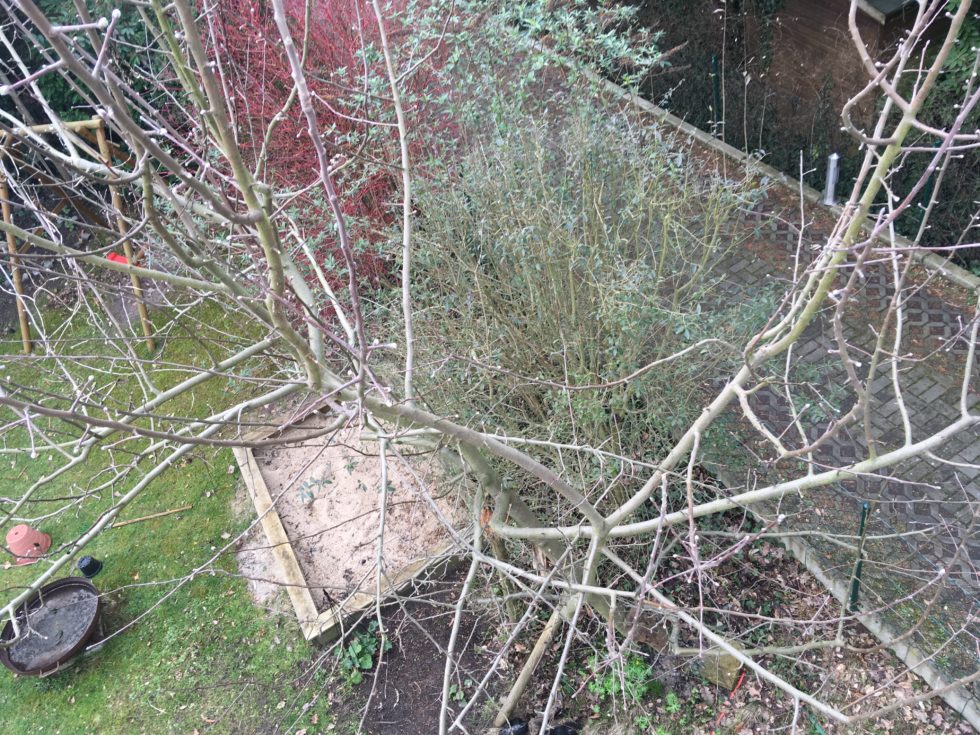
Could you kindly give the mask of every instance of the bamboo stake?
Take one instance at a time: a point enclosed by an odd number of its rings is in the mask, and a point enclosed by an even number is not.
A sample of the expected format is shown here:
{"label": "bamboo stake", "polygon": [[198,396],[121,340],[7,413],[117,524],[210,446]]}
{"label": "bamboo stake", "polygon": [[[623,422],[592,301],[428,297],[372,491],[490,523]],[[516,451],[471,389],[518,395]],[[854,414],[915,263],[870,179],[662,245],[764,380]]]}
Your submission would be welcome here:
{"label": "bamboo stake", "polygon": [[[143,333],[146,339],[147,347],[152,353],[155,349],[152,325],[149,319],[143,296],[143,292],[139,276],[131,272],[130,277],[139,315]],[[112,204],[116,212],[117,229],[120,235],[124,236],[128,233],[128,228],[122,213],[122,198],[117,187],[110,185]],[[98,119],[100,124],[95,128],[100,154],[105,165],[111,169],[112,161],[112,156],[102,120]],[[124,254],[131,265],[135,265],[133,248],[130,239],[126,238],[123,242]]]}
{"label": "bamboo stake", "polygon": [[[24,293],[16,240],[11,232],[7,231],[6,236],[7,248],[10,255],[10,263],[12,279],[16,296],[15,297],[23,346],[23,351],[25,355],[31,354],[32,350],[31,334],[24,297]],[[11,210],[9,200],[9,191],[6,178],[0,171],[0,206],[2,206],[2,216],[5,223],[12,224]]]}
{"label": "bamboo stake", "polygon": [[191,509],[193,505],[186,505],[176,508],[159,512],[136,518],[118,522],[111,524],[110,528],[117,528],[131,524],[139,523],[140,522],[173,514]]}
{"label": "bamboo stake", "polygon": [[62,122],[57,125],[51,124],[44,124],[25,127],[12,128],[7,134],[9,136],[24,137],[30,133],[39,134],[49,134],[64,129],[74,132],[87,129],[97,129],[101,127],[103,123],[101,118],[95,117],[88,120],[78,121]]}

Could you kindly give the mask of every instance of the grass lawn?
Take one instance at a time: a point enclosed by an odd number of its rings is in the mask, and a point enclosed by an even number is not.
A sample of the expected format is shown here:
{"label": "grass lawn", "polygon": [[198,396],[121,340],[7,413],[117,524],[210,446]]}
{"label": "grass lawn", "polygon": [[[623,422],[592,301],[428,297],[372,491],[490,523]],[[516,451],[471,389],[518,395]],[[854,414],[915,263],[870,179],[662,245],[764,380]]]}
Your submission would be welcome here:
{"label": "grass lawn", "polygon": [[[308,731],[309,735],[333,730],[324,689],[327,674],[305,675],[318,652],[303,641],[288,604],[280,615],[256,607],[249,597],[244,580],[221,572],[237,573],[234,554],[219,557],[214,574],[205,573],[186,583],[145,618],[66,670],[45,679],[18,678],[0,669],[0,708],[3,733],[181,733],[251,733]],[[234,462],[230,450],[198,449],[186,457],[184,463],[161,476],[120,515],[124,520],[191,503],[191,511],[108,530],[85,549],[106,564],[94,581],[104,594],[104,628],[110,635],[154,606],[185,574],[206,561],[249,522],[250,514],[235,510],[235,493],[241,493],[238,474],[227,471]],[[16,498],[35,479],[64,458],[42,451],[34,460],[26,455],[0,454],[1,495]],[[207,365],[202,344],[189,335],[202,333],[221,313],[206,306],[194,310],[195,323],[163,342],[158,361]],[[24,514],[35,517],[52,508],[54,497],[78,494],[110,465],[107,453],[99,451],[77,471],[61,477],[41,494],[48,502],[31,503]],[[167,405],[165,413],[204,416],[248,389],[215,378],[196,388],[193,395]],[[109,504],[108,490],[69,511],[39,524],[57,546],[88,526]],[[114,363],[91,358],[71,367],[72,373],[93,370],[100,384],[118,375],[119,382],[112,390],[113,400],[141,402],[143,398],[123,361]],[[9,359],[19,348],[15,338],[2,345],[5,380],[38,384],[46,375],[33,364]],[[99,355],[108,350],[90,326],[80,325],[62,335],[77,355]],[[39,570],[37,566],[0,568],[4,601]],[[174,384],[189,374],[158,368],[152,377],[161,389]],[[40,386],[65,392],[64,382]],[[114,490],[127,490],[134,480],[124,480]],[[64,315],[49,314],[52,324]],[[67,568],[58,577],[78,573]],[[4,408],[4,422],[13,415]]]}

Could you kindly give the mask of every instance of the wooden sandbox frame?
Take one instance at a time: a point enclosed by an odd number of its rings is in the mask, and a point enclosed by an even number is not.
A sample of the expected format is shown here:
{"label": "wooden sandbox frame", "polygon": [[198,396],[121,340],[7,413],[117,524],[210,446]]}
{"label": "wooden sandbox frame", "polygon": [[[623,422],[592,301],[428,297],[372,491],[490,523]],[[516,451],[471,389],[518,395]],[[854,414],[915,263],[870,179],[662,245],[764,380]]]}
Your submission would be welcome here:
{"label": "wooden sandbox frame", "polygon": [[[282,576],[282,580],[294,608],[304,639],[312,643],[326,643],[340,637],[348,620],[362,616],[375,608],[379,600],[378,595],[355,591],[340,603],[323,612],[319,612],[309,585],[275,505],[252,449],[247,447],[234,447],[233,452],[241,473],[242,478]],[[460,558],[451,541],[422,558],[405,565],[391,573],[382,573],[381,602],[415,582],[425,581],[436,568],[456,566]],[[249,433],[244,439],[250,442],[260,441],[283,433],[317,413],[309,410],[278,428]],[[460,537],[469,538],[469,532],[460,532]]]}

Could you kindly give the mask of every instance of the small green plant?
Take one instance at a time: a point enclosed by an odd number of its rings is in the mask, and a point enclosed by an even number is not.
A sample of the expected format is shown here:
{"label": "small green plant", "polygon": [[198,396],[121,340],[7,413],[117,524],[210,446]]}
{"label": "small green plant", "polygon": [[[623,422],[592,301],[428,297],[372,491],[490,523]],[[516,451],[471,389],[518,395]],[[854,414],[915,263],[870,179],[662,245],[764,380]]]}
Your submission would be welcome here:
{"label": "small green plant", "polygon": [[305,505],[311,505],[316,498],[317,493],[327,486],[331,484],[332,480],[325,476],[320,478],[311,478],[303,482],[297,491],[301,502]]}
{"label": "small green plant", "polygon": [[450,685],[449,692],[449,696],[450,700],[458,703],[463,702],[466,698],[465,689],[473,686],[474,682],[470,679],[466,679],[461,686],[454,683]]}
{"label": "small green plant", "polygon": [[[654,678],[652,667],[642,658],[638,656],[628,657],[625,662],[615,661],[604,669],[597,656],[590,658],[590,668],[597,672],[588,685],[588,690],[601,702],[614,699],[620,694],[628,703],[638,703],[649,697],[659,694],[662,690],[662,685]],[[592,708],[598,712],[598,703]]]}
{"label": "small green plant", "polygon": [[665,707],[666,712],[673,715],[679,713],[681,709],[681,703],[676,693],[672,692],[668,692],[666,696]]}
{"label": "small green plant", "polygon": [[345,683],[355,686],[363,682],[363,672],[371,670],[375,664],[375,658],[380,645],[383,651],[391,650],[392,644],[386,638],[382,644],[377,621],[372,620],[364,630],[355,634],[347,645],[337,649],[337,654],[340,659],[340,667]]}
{"label": "small green plant", "polygon": [[660,725],[655,725],[650,715],[639,715],[634,720],[634,724],[637,732],[652,735],[672,735],[671,731]]}

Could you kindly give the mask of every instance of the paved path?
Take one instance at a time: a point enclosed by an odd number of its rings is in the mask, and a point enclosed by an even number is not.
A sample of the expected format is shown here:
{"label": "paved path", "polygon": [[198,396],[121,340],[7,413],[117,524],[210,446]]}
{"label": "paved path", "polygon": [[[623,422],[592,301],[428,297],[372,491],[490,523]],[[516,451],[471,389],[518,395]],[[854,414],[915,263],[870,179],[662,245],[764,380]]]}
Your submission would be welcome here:
{"label": "paved path", "polygon": [[[860,497],[878,501],[882,517],[901,531],[934,526],[938,532],[927,542],[917,545],[926,558],[942,565],[951,561],[959,544],[964,546],[950,570],[958,581],[980,592],[980,532],[969,533],[975,516],[980,512],[980,468],[956,465],[921,458],[892,469],[889,474],[907,482],[875,480],[861,482]],[[899,380],[915,439],[923,438],[960,417],[960,395],[972,314],[946,303],[923,288],[907,289],[904,304],[907,322],[902,346],[919,359],[900,364]],[[767,259],[749,256],[744,250],[725,264],[732,280],[745,295],[788,274],[779,267],[780,254],[785,266],[791,266],[799,235],[799,230],[758,210],[747,215],[745,225],[756,235],[754,245],[767,248]],[[872,350],[877,327],[893,295],[891,268],[881,264],[868,267],[865,281],[856,295],[857,303],[847,310],[843,330],[848,341],[861,349]],[[832,398],[837,386],[844,387],[846,377],[834,353],[837,349],[827,309],[802,338],[795,356],[823,385],[823,394]],[[871,424],[879,451],[902,445],[904,434],[890,369],[886,363],[869,386],[873,401]],[[865,455],[867,447],[862,426],[856,425],[822,447],[815,457],[817,463],[838,467]],[[781,432],[788,426],[790,416],[783,392],[774,388],[757,393],[750,402],[774,431]],[[936,455],[960,465],[980,463],[980,427],[960,434]],[[980,403],[980,365],[974,366],[969,406]],[[826,422],[813,422],[806,427],[814,440]],[[866,379],[869,361],[861,360],[859,376]],[[838,407],[845,412],[854,403],[852,394]]]}
{"label": "paved path", "polygon": [[[784,501],[777,510],[788,515],[788,528],[820,528],[837,535],[856,535],[863,501],[870,502],[869,535],[920,532],[900,538],[869,542],[863,576],[862,608],[871,609],[903,597],[944,568],[949,571],[936,603],[929,609],[930,626],[923,626],[920,647],[935,651],[943,634],[954,639],[935,657],[951,678],[976,671],[980,636],[980,469],[968,465],[980,463],[980,428],[959,435],[936,453],[949,464],[925,457],[889,469],[885,478],[864,478]],[[972,310],[951,305],[942,298],[943,286],[905,290],[907,325],[902,348],[917,358],[901,364],[899,379],[915,439],[921,439],[957,419]],[[722,287],[736,299],[755,299],[767,289],[778,290],[791,274],[800,230],[772,215],[776,203],[769,201],[745,215],[738,229],[748,241],[722,264],[727,278]],[[837,355],[828,308],[824,311],[795,347],[797,364],[791,380],[812,383],[817,390],[799,389],[797,404],[823,405],[825,416],[814,415],[804,428],[812,440],[823,431],[828,418],[851,409],[854,399]],[[877,327],[893,294],[891,267],[872,265],[844,320],[846,340],[860,349],[871,349]],[[881,450],[900,446],[905,438],[889,366],[884,364],[870,386],[873,398],[872,437]],[[767,426],[789,444],[795,436],[782,384],[753,394],[750,404]],[[814,457],[817,465],[840,466],[866,456],[867,442],[859,423],[823,445]],[[849,580],[855,556],[832,543],[809,539],[824,567],[840,580]],[[738,465],[715,465],[728,485],[769,484],[779,478],[779,469]],[[773,456],[754,440],[734,411],[729,417],[730,432],[763,456]],[[803,252],[812,254],[822,233],[814,226],[805,231]],[[970,406],[980,403],[980,364],[971,375]],[[859,354],[861,380],[867,377],[867,361]],[[892,617],[892,624],[903,630],[910,622]],[[924,610],[922,596],[910,606],[915,610]],[[781,379],[782,365],[770,369]],[[973,692],[980,703],[979,686]]]}
{"label": "paved path", "polygon": [[[898,646],[907,648],[900,654],[911,668],[935,683],[929,670],[950,681],[976,673],[980,667],[980,526],[973,528],[980,511],[980,480],[977,469],[924,458],[891,469],[887,476],[847,482],[783,501],[765,511],[785,514],[790,530],[821,530],[836,537],[856,535],[863,502],[871,503],[868,534],[891,537],[867,542],[860,607],[867,623],[885,643],[898,631],[915,631]],[[900,382],[916,438],[927,435],[956,418],[966,349],[965,330],[975,310],[977,294],[936,285],[906,292],[907,332],[901,348],[918,358],[901,365]],[[719,286],[733,301],[754,302],[768,288],[784,292],[800,238],[798,205],[795,186],[774,185],[771,195],[732,228],[739,237],[739,250],[722,263],[725,279]],[[779,472],[760,463],[757,456],[772,456],[733,408],[703,440],[702,459],[732,491],[779,481]],[[826,399],[828,416],[850,409],[842,367],[830,351],[836,348],[827,314],[821,314],[798,343],[796,380],[819,388],[804,399],[819,406]],[[658,108],[597,77],[596,81],[625,109],[641,109],[688,139],[690,154],[727,172],[745,166],[743,154]],[[844,323],[847,341],[866,348],[875,337],[869,326],[879,321],[892,295],[890,270],[871,266]],[[856,553],[819,536],[801,536],[798,554],[816,561],[824,582],[839,592],[850,584]],[[875,404],[871,438],[883,447],[895,447],[903,442],[902,424],[888,371],[870,383]],[[860,425],[822,446],[815,461],[837,467],[866,455],[867,443]],[[787,427],[788,407],[779,387],[757,392],[750,401],[770,429],[780,435]],[[965,465],[980,463],[980,430],[961,435],[936,453],[941,459]],[[812,204],[809,215],[823,225],[805,227],[803,252],[812,257],[829,230],[827,209]],[[980,681],[961,698],[954,692],[944,698],[971,710],[972,722],[980,722]],[[980,390],[980,367],[974,367],[969,402],[976,407]],[[779,181],[783,175],[752,162],[758,174]],[[905,597],[931,580],[934,584],[910,600]],[[805,428],[811,439],[821,427],[815,424]],[[924,665],[909,647],[929,658]],[[745,452],[732,445],[741,442]]]}

